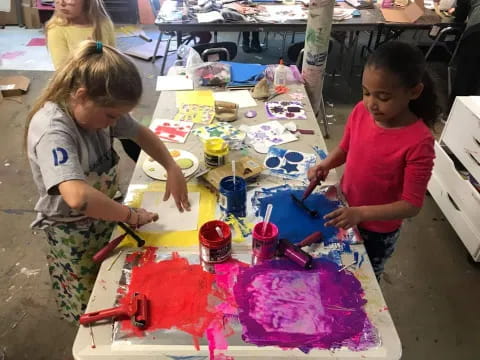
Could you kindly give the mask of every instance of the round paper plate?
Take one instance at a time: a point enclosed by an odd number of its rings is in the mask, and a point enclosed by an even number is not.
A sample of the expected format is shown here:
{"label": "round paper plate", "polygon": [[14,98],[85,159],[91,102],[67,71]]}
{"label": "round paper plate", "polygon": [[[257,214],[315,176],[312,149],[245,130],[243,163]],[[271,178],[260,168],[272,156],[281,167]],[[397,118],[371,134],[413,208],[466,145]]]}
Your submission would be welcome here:
{"label": "round paper plate", "polygon": [[[197,157],[193,154],[187,151],[178,149],[168,149],[174,160],[175,160],[182,170],[183,175],[186,177],[192,174],[197,170],[199,166],[199,162]],[[149,157],[144,161],[142,168],[145,173],[150,177],[158,180],[167,181],[167,173],[164,167],[154,160]]]}

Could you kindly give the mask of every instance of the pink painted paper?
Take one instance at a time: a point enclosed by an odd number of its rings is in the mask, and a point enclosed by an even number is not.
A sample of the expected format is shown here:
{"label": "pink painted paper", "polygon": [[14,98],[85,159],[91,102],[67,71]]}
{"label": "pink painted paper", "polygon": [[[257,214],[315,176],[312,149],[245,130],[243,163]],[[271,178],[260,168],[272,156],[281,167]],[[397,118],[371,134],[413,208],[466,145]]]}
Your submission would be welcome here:
{"label": "pink painted paper", "polygon": [[32,38],[27,44],[26,46],[46,46],[46,39],[44,38]]}
{"label": "pink painted paper", "polygon": [[159,119],[155,119],[150,126],[150,128],[161,140],[169,142],[180,143],[185,143],[186,139],[188,136],[193,126],[193,122],[181,121],[183,122],[176,121]]}

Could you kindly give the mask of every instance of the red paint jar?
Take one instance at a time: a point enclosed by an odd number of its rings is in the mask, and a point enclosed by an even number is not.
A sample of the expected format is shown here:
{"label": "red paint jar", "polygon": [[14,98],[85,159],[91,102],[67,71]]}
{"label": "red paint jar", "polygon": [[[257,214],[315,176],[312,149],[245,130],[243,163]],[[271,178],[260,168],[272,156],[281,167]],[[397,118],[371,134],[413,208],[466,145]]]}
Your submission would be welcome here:
{"label": "red paint jar", "polygon": [[[214,264],[223,262],[231,258],[231,231],[229,225],[222,221],[214,220],[204,223],[199,230],[199,249],[201,262],[205,264]],[[223,240],[216,231],[216,227],[219,227],[223,235]]]}
{"label": "red paint jar", "polygon": [[275,255],[277,247],[279,230],[276,225],[270,222],[267,224],[265,233],[263,233],[263,228],[264,222],[260,222],[255,225],[253,229],[252,236],[252,264],[254,265],[263,261],[273,259]]}

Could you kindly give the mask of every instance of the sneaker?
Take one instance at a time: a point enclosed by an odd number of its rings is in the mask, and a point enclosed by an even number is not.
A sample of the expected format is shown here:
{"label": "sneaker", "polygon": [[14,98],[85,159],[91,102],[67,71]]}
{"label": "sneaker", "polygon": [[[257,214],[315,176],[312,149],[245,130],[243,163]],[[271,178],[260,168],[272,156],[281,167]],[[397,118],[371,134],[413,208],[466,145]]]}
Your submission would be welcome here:
{"label": "sneaker", "polygon": [[251,44],[250,48],[252,52],[259,53],[263,50],[262,49],[260,43],[252,41]]}
{"label": "sneaker", "polygon": [[242,45],[242,48],[245,53],[251,53],[252,51],[252,50],[249,45],[248,42],[244,42]]}

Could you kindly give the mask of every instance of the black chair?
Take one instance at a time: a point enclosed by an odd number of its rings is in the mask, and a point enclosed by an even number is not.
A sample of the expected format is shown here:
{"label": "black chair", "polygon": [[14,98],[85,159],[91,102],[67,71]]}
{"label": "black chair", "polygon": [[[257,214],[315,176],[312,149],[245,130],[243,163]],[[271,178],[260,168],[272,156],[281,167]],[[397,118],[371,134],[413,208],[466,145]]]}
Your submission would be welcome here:
{"label": "black chair", "polygon": [[198,44],[191,47],[196,50],[200,55],[203,61],[231,61],[236,57],[237,53],[237,45],[233,42],[221,42],[217,43]]}
{"label": "black chair", "polygon": [[425,60],[446,60],[448,63],[451,59],[465,28],[465,24],[450,24],[446,26],[434,26],[429,33],[429,36],[433,41],[425,53]]}
{"label": "black chair", "polygon": [[451,106],[456,96],[461,96],[480,95],[480,73],[479,69],[480,63],[480,22],[465,29],[455,49],[448,67],[449,108]]}

